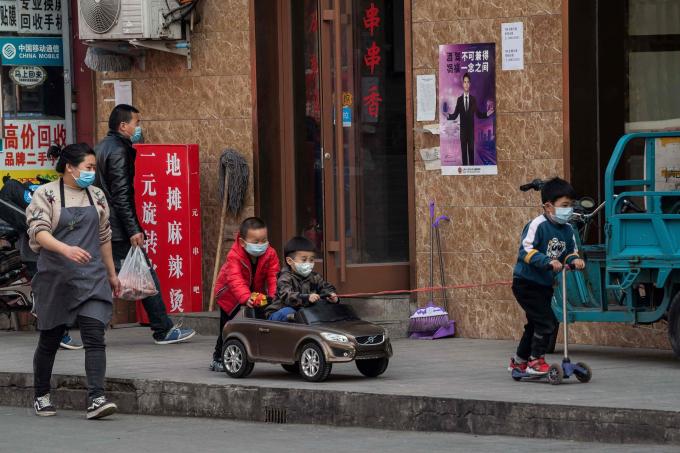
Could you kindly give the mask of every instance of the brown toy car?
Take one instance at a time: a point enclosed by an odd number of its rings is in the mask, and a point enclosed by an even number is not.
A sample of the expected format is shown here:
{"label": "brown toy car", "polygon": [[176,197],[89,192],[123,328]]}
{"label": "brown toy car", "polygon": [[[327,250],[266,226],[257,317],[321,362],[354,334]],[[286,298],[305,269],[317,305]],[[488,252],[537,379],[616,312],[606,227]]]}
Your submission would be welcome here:
{"label": "brown toy car", "polygon": [[359,319],[350,306],[321,301],[310,307],[301,309],[294,315],[294,322],[282,322],[266,320],[262,309],[244,308],[230,321],[225,325],[223,332],[224,343],[222,355],[226,373],[233,378],[247,377],[252,371],[256,362],[280,363],[287,372],[301,375],[305,380],[318,382],[326,379],[331,371],[333,363],[350,362],[354,360],[359,371],[367,377],[377,377],[386,371],[392,353],[392,349],[386,330],[379,326]]}

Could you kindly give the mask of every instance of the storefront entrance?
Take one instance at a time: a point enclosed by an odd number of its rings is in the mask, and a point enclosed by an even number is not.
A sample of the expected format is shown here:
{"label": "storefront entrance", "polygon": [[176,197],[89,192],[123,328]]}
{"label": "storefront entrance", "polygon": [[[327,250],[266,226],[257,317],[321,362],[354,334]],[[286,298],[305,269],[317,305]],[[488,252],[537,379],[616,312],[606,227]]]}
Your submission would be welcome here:
{"label": "storefront entrance", "polygon": [[256,205],[260,214],[269,222],[273,242],[280,250],[287,239],[294,235],[304,235],[315,243],[319,251],[318,268],[343,291],[371,291],[409,287],[409,189],[407,151],[404,1],[364,0],[304,0],[300,1],[255,2],[258,154],[257,158]]}

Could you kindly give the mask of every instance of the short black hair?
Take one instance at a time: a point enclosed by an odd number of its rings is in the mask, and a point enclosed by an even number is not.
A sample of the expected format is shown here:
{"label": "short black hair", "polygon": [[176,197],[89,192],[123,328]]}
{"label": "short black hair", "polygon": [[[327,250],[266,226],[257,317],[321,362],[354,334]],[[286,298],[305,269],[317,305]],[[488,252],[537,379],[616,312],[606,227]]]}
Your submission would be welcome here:
{"label": "short black hair", "polygon": [[463,82],[466,77],[471,83],[471,77],[470,73],[466,72],[463,76],[462,81],[463,79]]}
{"label": "short black hair", "polygon": [[257,230],[262,229],[267,227],[265,223],[261,218],[257,217],[251,217],[244,219],[239,228],[239,234],[241,238],[245,240],[249,231],[252,230]]}
{"label": "short black hair", "polygon": [[553,203],[560,198],[565,197],[572,199],[576,199],[577,197],[576,192],[569,182],[558,177],[555,177],[545,182],[542,188],[541,193],[542,202],[545,203],[549,202]]}
{"label": "short black hair", "polygon": [[114,107],[109,117],[108,125],[110,130],[114,131],[118,131],[120,124],[124,122],[128,123],[131,121],[133,113],[139,113],[139,110],[132,106],[127,104],[119,104]]}
{"label": "short black hair", "polygon": [[291,239],[285,244],[284,249],[284,257],[293,257],[298,251],[312,252],[316,253],[316,248],[314,244],[308,239],[304,237],[300,236],[296,236]]}
{"label": "short black hair", "polygon": [[56,165],[56,171],[61,174],[64,174],[66,169],[66,163],[76,167],[82,163],[87,155],[95,155],[94,150],[86,143],[70,144],[63,148],[56,144],[50,146],[47,152],[48,157],[57,160]]}

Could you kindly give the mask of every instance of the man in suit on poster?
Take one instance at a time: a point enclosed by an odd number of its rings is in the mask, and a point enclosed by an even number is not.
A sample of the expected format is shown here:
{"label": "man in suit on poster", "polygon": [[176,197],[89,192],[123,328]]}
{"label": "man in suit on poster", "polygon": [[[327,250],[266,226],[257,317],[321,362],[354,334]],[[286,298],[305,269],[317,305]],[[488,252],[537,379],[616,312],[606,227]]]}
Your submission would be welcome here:
{"label": "man in suit on poster", "polygon": [[475,158],[474,135],[475,115],[480,119],[485,119],[494,114],[493,106],[485,113],[479,111],[477,104],[476,98],[470,94],[471,81],[471,77],[469,73],[465,73],[463,77],[463,94],[457,98],[456,106],[453,113],[447,115],[447,120],[456,120],[460,115],[460,137],[462,161],[463,166],[475,165]]}

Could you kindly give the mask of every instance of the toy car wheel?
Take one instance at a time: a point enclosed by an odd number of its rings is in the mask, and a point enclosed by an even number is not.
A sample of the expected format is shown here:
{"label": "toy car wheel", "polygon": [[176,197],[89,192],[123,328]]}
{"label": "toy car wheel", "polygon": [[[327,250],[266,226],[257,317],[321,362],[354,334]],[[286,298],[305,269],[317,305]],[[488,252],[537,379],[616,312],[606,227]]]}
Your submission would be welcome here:
{"label": "toy car wheel", "polygon": [[233,378],[242,378],[248,376],[252,371],[254,367],[254,363],[249,361],[246,349],[242,342],[235,339],[231,339],[226,342],[223,351],[223,361],[225,370],[228,375]]}
{"label": "toy car wheel", "polygon": [[299,366],[299,362],[294,363],[296,364],[283,364],[281,365],[284,370],[292,374],[299,374],[300,370]]}
{"label": "toy car wheel", "polygon": [[584,373],[577,369],[574,370],[574,374],[578,380],[583,383],[586,383],[590,381],[592,377],[592,371],[590,367],[586,364],[582,362],[577,362],[576,366],[586,371]]}
{"label": "toy car wheel", "polygon": [[299,370],[300,374],[305,380],[315,382],[324,381],[330,373],[332,368],[332,364],[327,362],[324,354],[321,348],[315,343],[307,343],[301,348],[299,363]]}
{"label": "toy car wheel", "polygon": [[369,377],[376,377],[384,373],[387,368],[389,363],[389,359],[385,357],[384,358],[360,360],[356,360],[356,367],[364,376]]}
{"label": "toy car wheel", "polygon": [[552,385],[558,385],[562,383],[563,379],[563,371],[560,365],[553,364],[551,365],[547,375],[548,382]]}

